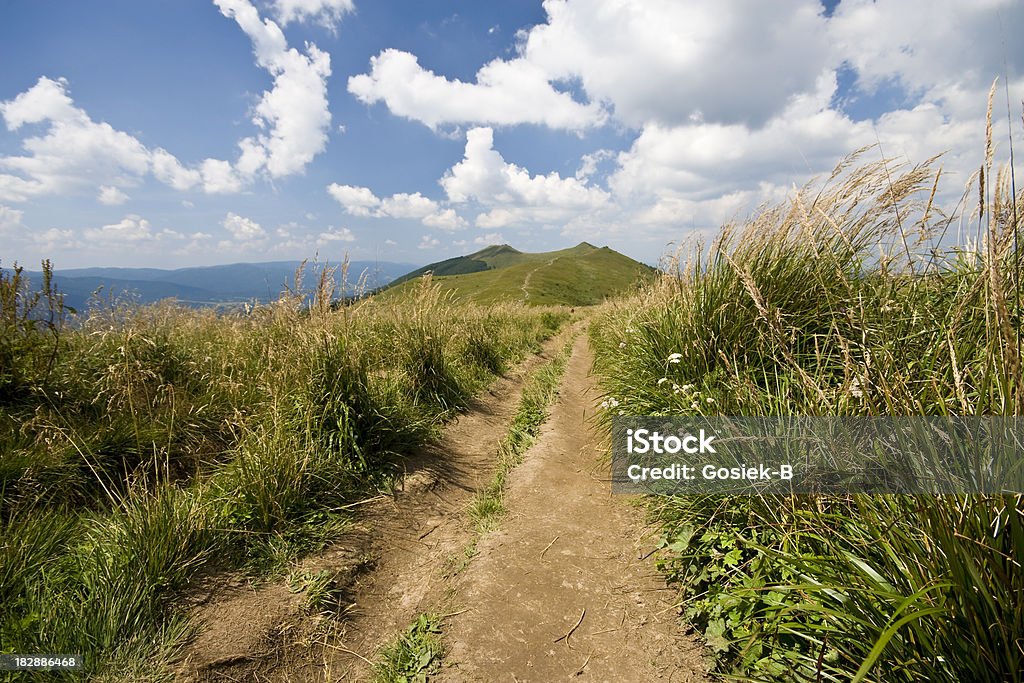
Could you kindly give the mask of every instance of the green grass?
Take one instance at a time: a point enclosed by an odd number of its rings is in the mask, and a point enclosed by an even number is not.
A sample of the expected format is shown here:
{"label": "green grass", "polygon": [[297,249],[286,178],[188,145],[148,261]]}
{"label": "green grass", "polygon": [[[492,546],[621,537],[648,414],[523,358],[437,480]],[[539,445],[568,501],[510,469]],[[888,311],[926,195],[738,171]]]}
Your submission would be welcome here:
{"label": "green grass", "polygon": [[506,433],[498,444],[497,455],[497,467],[491,482],[474,497],[469,509],[469,514],[479,534],[496,528],[505,512],[503,497],[507,475],[522,462],[525,453],[535,441],[548,415],[549,406],[557,394],[559,384],[572,350],[574,339],[570,339],[555,357],[534,371],[526,382],[516,413]]}
{"label": "green grass", "polygon": [[[995,173],[988,158],[985,177],[996,182],[969,191],[988,200],[962,217],[985,237],[980,248],[948,248],[939,240],[956,218],[942,215],[931,207],[936,173],[930,164],[895,171],[878,163],[846,163],[824,185],[807,188],[789,202],[767,208],[743,225],[728,225],[711,248],[696,247],[690,261],[633,300],[616,303],[591,329],[606,394],[630,415],[1021,415],[1020,317],[1013,215],[1024,215],[1024,197],[1013,198],[1005,170]],[[661,569],[680,588],[685,617],[704,637],[720,673],[733,680],[784,681],[1024,681],[1024,570],[1024,502],[1020,496],[847,496],[684,496],[650,499],[650,510],[663,526]]]}
{"label": "green grass", "polygon": [[[178,598],[202,573],[243,568],[255,577],[286,576],[297,557],[323,548],[351,523],[346,504],[389,488],[405,457],[430,438],[494,377],[532,352],[568,318],[568,312],[519,306],[451,306],[436,289],[421,286],[416,295],[400,302],[367,302],[339,308],[330,305],[330,282],[321,282],[310,307],[300,292],[242,314],[219,314],[170,306],[96,308],[73,328],[62,324],[59,300],[45,291],[33,298],[28,284],[5,274],[0,285],[0,353],[9,363],[0,388],[0,652],[71,652],[84,655],[85,669],[72,674],[35,673],[37,680],[148,680],[162,677],[192,631]],[[309,577],[304,587],[312,610],[331,601],[330,577]]]}
{"label": "green grass", "polygon": [[383,650],[375,667],[374,674],[374,683],[424,683],[437,672],[446,649],[442,639],[442,619],[436,614],[422,614],[390,645]]}
{"label": "green grass", "polygon": [[[435,271],[431,280],[458,303],[492,304],[501,302],[520,301],[532,305],[555,305],[578,306],[598,304],[607,299],[635,289],[637,285],[652,278],[655,270],[605,247],[600,249],[584,242],[576,247],[559,251],[528,254],[506,248],[491,247],[479,253],[484,255],[473,262],[487,264],[490,269],[451,275],[452,269],[442,268]],[[384,298],[401,298],[417,288],[416,281],[407,281],[377,295]]]}

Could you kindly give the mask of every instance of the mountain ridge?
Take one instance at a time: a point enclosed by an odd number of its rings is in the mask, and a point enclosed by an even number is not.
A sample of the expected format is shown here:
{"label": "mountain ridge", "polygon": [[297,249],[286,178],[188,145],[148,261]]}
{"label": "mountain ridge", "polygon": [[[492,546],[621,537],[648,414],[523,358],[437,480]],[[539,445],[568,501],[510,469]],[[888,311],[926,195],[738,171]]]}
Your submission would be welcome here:
{"label": "mountain ridge", "polygon": [[624,291],[639,281],[653,276],[657,270],[606,247],[598,247],[585,241],[566,249],[536,253],[522,252],[507,244],[492,245],[473,253],[428,264],[396,279],[377,292],[386,296],[399,296],[413,287],[413,282],[429,272],[433,282],[452,295],[453,299],[490,303],[516,300],[539,305],[549,304],[574,306],[595,304]]}

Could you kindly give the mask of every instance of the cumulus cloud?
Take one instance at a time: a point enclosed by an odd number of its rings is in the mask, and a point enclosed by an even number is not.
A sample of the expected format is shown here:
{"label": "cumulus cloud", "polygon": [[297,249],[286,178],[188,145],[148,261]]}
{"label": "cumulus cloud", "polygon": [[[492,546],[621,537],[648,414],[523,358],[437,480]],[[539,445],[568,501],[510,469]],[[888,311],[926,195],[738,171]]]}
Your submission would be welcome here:
{"label": "cumulus cloud", "polygon": [[602,124],[606,118],[603,109],[598,104],[578,102],[568,93],[557,90],[544,70],[524,60],[505,61],[497,58],[477,71],[475,84],[451,80],[422,67],[414,54],[395,49],[387,49],[371,59],[370,73],[350,77],[347,90],[362,102],[368,104],[383,102],[393,114],[418,121],[434,129],[445,124],[469,124],[510,125],[524,123],[542,124],[557,129],[581,130]]}
{"label": "cumulus cloud", "polygon": [[487,233],[487,234],[474,238],[473,243],[479,245],[499,245],[505,243],[505,239],[503,235],[499,233]]}
{"label": "cumulus cloud", "polygon": [[36,245],[39,250],[44,253],[49,253],[58,248],[73,249],[81,248],[82,244],[75,237],[74,231],[68,229],[50,228],[46,230],[38,233],[33,233],[30,237],[32,243]]}
{"label": "cumulus cloud", "polygon": [[356,216],[370,216],[381,205],[381,201],[369,188],[331,183],[327,189],[329,194],[344,207],[347,213]]}
{"label": "cumulus cloud", "polygon": [[354,242],[356,238],[349,228],[341,227],[343,228],[332,229],[319,233],[317,240],[318,245],[323,246],[335,242]]}
{"label": "cumulus cloud", "polygon": [[454,209],[448,208],[437,211],[431,215],[425,216],[422,220],[423,224],[434,228],[446,231],[455,231],[464,229],[468,225],[467,221],[456,213]]}
{"label": "cumulus cloud", "polygon": [[493,131],[489,128],[476,128],[468,131],[463,159],[446,172],[440,182],[451,202],[459,204],[473,202],[488,210],[476,218],[476,226],[484,228],[497,228],[528,223],[549,223],[562,222],[579,213],[598,210],[609,202],[609,193],[574,177],[564,178],[554,172],[544,175],[531,175],[528,170],[506,161],[493,145]]}
{"label": "cumulus cloud", "polygon": [[260,224],[248,218],[229,212],[224,219],[221,224],[232,236],[236,242],[247,243],[251,243],[260,242],[266,239],[267,234]]}
{"label": "cumulus cloud", "polygon": [[297,21],[314,21],[330,29],[334,30],[345,14],[353,12],[355,8],[353,0],[274,0],[273,7],[275,15],[282,26]]}
{"label": "cumulus cloud", "polygon": [[635,128],[651,121],[670,125],[699,120],[761,124],[784,106],[790,95],[812,88],[830,52],[819,0],[791,0],[768,3],[745,0],[695,0],[683,3],[672,0],[546,0],[547,22],[529,31],[521,48],[521,58],[554,79],[578,78],[591,100],[611,102],[616,118]]}
{"label": "cumulus cloud", "polygon": [[[327,79],[331,73],[330,55],[307,42],[305,55],[289,47],[281,28],[271,20],[261,20],[257,9],[247,0],[214,0],[223,15],[235,20],[251,41],[257,64],[270,73],[274,80],[272,89],[263,93],[261,100],[252,111],[253,123],[266,132],[242,140],[239,144],[241,151],[237,170],[248,178],[264,167],[271,177],[277,178],[302,172],[307,164],[325,148],[330,119],[327,97]],[[341,3],[324,0],[280,0],[275,6],[284,20],[320,15],[327,10],[341,11]]]}
{"label": "cumulus cloud", "polygon": [[[116,204],[123,200],[123,188],[139,184],[148,175],[181,192],[200,187],[207,193],[231,193],[240,191],[261,172],[274,179],[299,173],[325,148],[330,121],[325,84],[330,73],[330,55],[307,43],[304,54],[289,46],[277,23],[261,19],[255,7],[247,0],[215,0],[223,15],[234,19],[252,41],[257,65],[269,72],[274,79],[272,88],[264,93],[251,112],[252,122],[261,132],[240,140],[237,162],[207,158],[191,168],[162,147],[149,148],[132,135],[92,119],[69,95],[67,80],[41,77],[35,85],[12,99],[0,102],[0,113],[8,131],[17,132],[28,126],[43,125],[42,131],[22,138],[22,155],[0,156],[0,201],[21,202],[35,196],[64,194],[92,189],[103,203]],[[351,4],[330,0],[280,0],[277,10],[290,21],[312,17],[329,18],[338,16]]]}
{"label": "cumulus cloud", "polygon": [[[474,83],[451,80],[422,67],[414,54],[390,48],[372,59],[369,72],[349,78],[349,91],[364,103],[384,102],[392,113],[421,122],[435,129],[442,124],[503,125],[534,123],[558,129],[581,130],[604,123],[608,104],[616,119],[636,128],[652,120],[667,126],[695,119],[761,124],[778,111],[792,94],[811,88],[831,53],[819,0],[791,0],[780,3],[761,3],[748,0],[698,0],[682,3],[671,0],[545,0],[547,22],[522,33],[515,58],[494,60],[479,69]],[[578,84],[589,101],[579,102],[559,85]]]}
{"label": "cumulus cloud", "polygon": [[332,183],[327,188],[328,192],[350,215],[364,217],[407,219],[417,219],[427,226],[449,231],[461,229],[467,226],[466,221],[450,208],[442,208],[438,202],[418,193],[397,193],[383,199],[376,196],[370,188]]}
{"label": "cumulus cloud", "polygon": [[432,236],[428,234],[423,236],[419,245],[418,246],[419,249],[427,250],[436,248],[440,245],[440,241]]}
{"label": "cumulus cloud", "polygon": [[0,204],[0,234],[11,231],[22,226],[23,211],[14,209]]}
{"label": "cumulus cloud", "polygon": [[149,221],[137,215],[129,214],[119,222],[102,226],[98,228],[84,230],[83,234],[91,243],[106,246],[113,246],[151,242],[167,239],[183,239],[183,234],[167,229],[154,231]]}
{"label": "cumulus cloud", "polygon": [[128,195],[118,188],[114,186],[101,186],[97,198],[100,203],[110,206],[114,206],[122,204],[128,199]]}
{"label": "cumulus cloud", "polygon": [[44,124],[46,129],[40,134],[27,137],[21,141],[25,155],[0,157],[0,200],[20,202],[32,196],[63,193],[95,185],[96,179],[118,180],[128,185],[149,171],[150,155],[146,147],[135,138],[104,123],[95,122],[82,110],[74,105],[66,90],[67,81],[41,77],[33,87],[8,101],[0,102],[0,112],[9,131],[14,132],[27,125]]}

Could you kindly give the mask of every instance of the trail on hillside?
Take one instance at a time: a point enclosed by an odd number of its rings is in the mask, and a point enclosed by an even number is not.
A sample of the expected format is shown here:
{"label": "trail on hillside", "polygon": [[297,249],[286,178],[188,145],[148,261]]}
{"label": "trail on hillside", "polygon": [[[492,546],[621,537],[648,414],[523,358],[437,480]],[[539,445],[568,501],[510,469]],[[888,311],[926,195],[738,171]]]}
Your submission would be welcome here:
{"label": "trail on hillside", "polygon": [[[304,561],[295,573],[332,572],[346,588],[343,615],[330,618],[304,613],[298,596],[283,581],[254,591],[238,580],[213,593],[200,608],[202,630],[181,669],[180,681],[370,681],[377,656],[421,613],[443,614],[447,650],[437,680],[460,681],[705,681],[705,667],[698,643],[680,632],[674,592],[666,588],[648,557],[654,541],[645,534],[638,512],[625,498],[612,497],[598,433],[590,421],[597,395],[586,338],[577,325],[545,343],[544,352],[498,382],[449,427],[438,444],[411,463],[402,491],[362,506],[358,526],[327,551]],[[521,465],[510,473],[504,502],[508,512],[497,530],[478,537],[466,512],[475,493],[486,485],[495,470],[497,445],[514,415],[528,372],[555,355],[573,333],[578,336],[548,422]]]}
{"label": "trail on hillside", "polygon": [[680,632],[674,591],[668,589],[647,557],[649,551],[638,512],[626,499],[611,496],[607,463],[602,456],[602,441],[590,420],[598,390],[589,372],[593,360],[584,334],[576,342],[559,395],[540,437],[511,476],[505,502],[510,512],[499,530],[480,539],[477,555],[454,587],[460,609],[445,631],[451,646],[440,681],[554,681],[570,679],[588,681],[705,681],[705,667],[698,643]]}
{"label": "trail on hillside", "polygon": [[530,298],[529,286],[533,276],[540,269],[553,265],[560,257],[554,257],[545,263],[533,269],[524,277],[524,281],[520,287],[524,294],[523,300],[526,300]]}

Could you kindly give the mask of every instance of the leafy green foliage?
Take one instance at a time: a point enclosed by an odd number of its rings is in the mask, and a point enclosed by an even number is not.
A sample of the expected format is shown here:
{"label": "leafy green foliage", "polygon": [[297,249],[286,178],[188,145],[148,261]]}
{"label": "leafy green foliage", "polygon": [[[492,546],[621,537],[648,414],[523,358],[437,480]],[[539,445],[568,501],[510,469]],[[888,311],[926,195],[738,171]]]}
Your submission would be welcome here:
{"label": "leafy green foliage", "polygon": [[439,668],[441,659],[446,651],[442,638],[442,626],[440,617],[432,614],[422,614],[396,641],[382,652],[380,660],[375,667],[375,683],[425,683]]}

